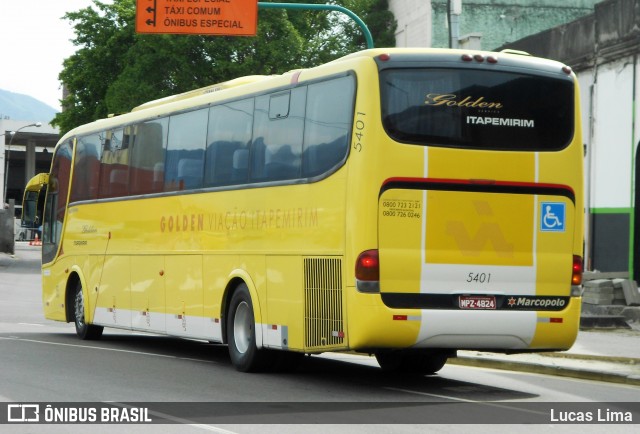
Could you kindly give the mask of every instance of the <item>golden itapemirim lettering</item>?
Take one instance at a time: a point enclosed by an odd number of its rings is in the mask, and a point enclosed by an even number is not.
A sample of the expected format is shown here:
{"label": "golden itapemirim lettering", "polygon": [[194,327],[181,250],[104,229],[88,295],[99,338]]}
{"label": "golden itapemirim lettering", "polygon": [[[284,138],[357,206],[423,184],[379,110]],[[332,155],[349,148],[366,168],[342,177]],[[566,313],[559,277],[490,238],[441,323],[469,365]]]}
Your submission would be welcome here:
{"label": "golden itapemirim lettering", "polygon": [[501,102],[486,102],[482,96],[475,99],[471,96],[467,96],[460,100],[456,99],[456,94],[435,94],[427,94],[425,100],[425,105],[436,106],[461,107],[485,109],[500,109],[504,107]]}
{"label": "golden itapemirim lettering", "polygon": [[162,216],[160,219],[160,228],[161,232],[196,232],[204,230],[204,214],[178,214],[174,215]]}
{"label": "golden itapemirim lettering", "polygon": [[208,213],[164,215],[160,217],[159,225],[161,233],[199,232],[203,231],[222,232],[245,230],[290,229],[311,228],[319,226],[318,208],[275,208],[277,209],[245,210],[236,209],[228,211],[213,213]]}

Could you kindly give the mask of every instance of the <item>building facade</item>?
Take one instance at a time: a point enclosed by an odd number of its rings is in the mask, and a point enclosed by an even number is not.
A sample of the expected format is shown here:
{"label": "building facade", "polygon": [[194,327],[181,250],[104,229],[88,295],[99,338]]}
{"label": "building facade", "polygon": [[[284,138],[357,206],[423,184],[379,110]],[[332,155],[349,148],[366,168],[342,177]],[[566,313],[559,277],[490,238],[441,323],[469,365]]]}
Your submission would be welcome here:
{"label": "building facade", "polygon": [[[599,0],[462,0],[462,13],[459,18],[459,33],[463,40],[466,35],[476,35],[480,37],[480,45],[482,49],[491,50],[524,37],[574,20],[580,17],[593,13],[593,7]],[[449,47],[449,23],[447,11],[448,0],[389,0],[389,8],[394,14],[397,21],[396,44],[400,47],[428,47],[445,48]]]}
{"label": "building facade", "polygon": [[14,199],[16,204],[21,204],[25,184],[37,173],[48,172],[50,167],[52,153],[59,137],[58,130],[47,124],[43,124],[39,127],[33,126],[37,121],[28,121],[5,119],[0,119],[0,193],[4,204],[10,199]]}
{"label": "building facade", "polygon": [[[13,120],[3,117],[0,121],[0,194],[2,198],[0,209],[0,252],[14,254],[15,240],[19,234],[27,234],[20,229],[15,217],[19,216],[23,193],[26,184],[36,173],[49,172],[53,152],[59,136],[58,130],[47,124],[36,125],[37,121],[23,121]],[[9,206],[11,202],[15,207]]]}
{"label": "building facade", "polygon": [[526,51],[534,55],[559,60],[571,66],[575,71],[581,86],[581,102],[586,162],[586,229],[585,257],[588,269],[609,272],[627,272],[637,280],[640,274],[640,177],[638,173],[640,130],[640,113],[636,108],[640,95],[640,0],[606,0],[596,5],[594,13],[575,21],[520,40],[505,47]]}

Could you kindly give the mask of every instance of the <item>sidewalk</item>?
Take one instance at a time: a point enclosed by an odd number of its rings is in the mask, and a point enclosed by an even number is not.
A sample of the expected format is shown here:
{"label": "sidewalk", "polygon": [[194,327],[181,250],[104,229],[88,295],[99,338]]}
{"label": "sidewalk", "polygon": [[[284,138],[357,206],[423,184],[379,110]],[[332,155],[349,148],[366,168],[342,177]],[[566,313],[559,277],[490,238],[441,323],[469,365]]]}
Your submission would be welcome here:
{"label": "sidewalk", "polygon": [[626,384],[640,386],[640,326],[635,324],[631,330],[624,330],[616,329],[597,331],[580,331],[575,344],[570,350],[563,352],[520,354],[509,355],[476,351],[459,351],[456,359],[450,359],[448,363],[461,365],[520,371]]}

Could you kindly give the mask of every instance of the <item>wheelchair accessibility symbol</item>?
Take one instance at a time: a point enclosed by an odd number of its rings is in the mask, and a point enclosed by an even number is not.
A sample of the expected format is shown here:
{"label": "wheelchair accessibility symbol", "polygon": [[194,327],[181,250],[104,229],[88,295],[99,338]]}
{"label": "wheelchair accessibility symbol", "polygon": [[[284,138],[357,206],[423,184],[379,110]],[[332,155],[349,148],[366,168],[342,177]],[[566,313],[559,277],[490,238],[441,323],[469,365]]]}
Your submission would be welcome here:
{"label": "wheelchair accessibility symbol", "polygon": [[565,232],[565,204],[556,202],[541,202],[541,211],[540,230],[550,232]]}

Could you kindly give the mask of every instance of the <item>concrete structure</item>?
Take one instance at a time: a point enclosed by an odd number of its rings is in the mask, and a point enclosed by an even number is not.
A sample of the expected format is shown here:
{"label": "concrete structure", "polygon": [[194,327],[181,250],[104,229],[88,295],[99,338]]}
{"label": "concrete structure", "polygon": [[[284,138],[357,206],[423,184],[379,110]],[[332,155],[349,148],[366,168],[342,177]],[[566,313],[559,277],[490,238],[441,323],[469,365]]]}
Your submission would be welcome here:
{"label": "concrete structure", "polygon": [[396,46],[401,47],[430,47],[432,42],[432,37],[431,33],[432,25],[432,15],[431,0],[389,0],[389,9],[394,15],[397,22],[396,35]]}
{"label": "concrete structure", "polygon": [[[505,44],[592,13],[593,7],[599,0],[565,0],[560,2],[556,0],[462,0],[462,13],[459,18],[460,38],[465,39],[469,34],[473,35],[468,41],[476,44],[467,48],[477,48],[477,36],[481,36],[480,42],[482,49],[492,50]],[[397,21],[396,44],[400,47],[433,47],[444,48],[449,47],[449,28],[447,16],[447,0],[389,0],[389,8],[394,14]]]}
{"label": "concrete structure", "polygon": [[[7,206],[11,200],[17,205],[21,205],[25,185],[36,173],[49,172],[52,154],[59,137],[58,130],[47,124],[43,124],[39,127],[25,127],[38,121],[23,121],[7,119],[0,119],[0,195],[2,199],[0,210],[0,251],[12,253],[14,246],[14,209]],[[8,182],[5,188],[5,178]]]}
{"label": "concrete structure", "polygon": [[640,155],[637,150],[640,139],[640,114],[636,109],[636,103],[640,97],[640,0],[606,0],[596,5],[594,13],[578,20],[529,37],[506,47],[527,51],[534,55],[560,60],[573,68],[580,80],[583,117],[583,135],[586,147],[587,223],[585,253],[587,269],[609,272],[624,272],[638,280],[640,273],[640,179],[637,172]]}
{"label": "concrete structure", "polygon": [[[17,205],[21,203],[23,190],[27,181],[37,173],[49,171],[52,152],[59,138],[58,130],[50,125],[44,124],[39,127],[24,127],[37,122],[37,120],[22,120],[0,119],[0,192],[3,196],[3,203],[7,203],[8,199],[14,199]],[[4,197],[6,175],[5,170],[7,161],[9,162],[8,183],[6,189],[8,197]]]}

